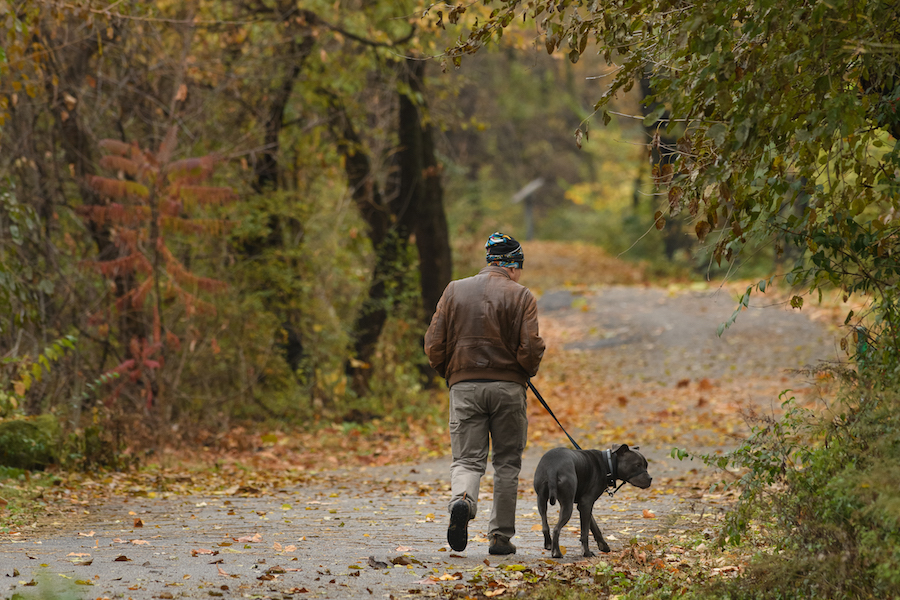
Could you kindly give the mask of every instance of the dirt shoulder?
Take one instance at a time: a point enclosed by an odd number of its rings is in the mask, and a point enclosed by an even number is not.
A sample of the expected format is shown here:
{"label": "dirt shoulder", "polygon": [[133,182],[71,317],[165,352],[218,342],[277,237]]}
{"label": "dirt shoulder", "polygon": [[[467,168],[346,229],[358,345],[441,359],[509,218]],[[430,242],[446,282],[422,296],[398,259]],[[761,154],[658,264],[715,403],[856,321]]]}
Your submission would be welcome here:
{"label": "dirt shoulder", "polygon": [[[263,598],[354,598],[453,595],[456,589],[485,596],[504,595],[567,564],[581,561],[574,518],[565,534],[566,557],[555,562],[543,548],[531,479],[537,460],[548,447],[567,445],[564,437],[536,401],[530,403],[530,440],[523,468],[517,517],[516,555],[499,559],[488,555],[485,531],[490,504],[490,469],[484,481],[480,513],[472,525],[468,550],[455,554],[445,545],[449,462],[446,457],[378,467],[352,466],[302,474],[265,487],[239,486],[212,494],[181,488],[139,489],[98,506],[86,496],[74,500],[74,510],[38,529],[26,529],[0,539],[1,597],[146,598],[256,597]],[[715,452],[733,448],[748,431],[745,415],[778,413],[778,395],[786,389],[807,404],[821,403],[819,383],[790,370],[838,358],[836,330],[801,313],[778,309],[747,310],[722,339],[715,336],[716,325],[732,314],[734,299],[706,291],[613,286],[592,290],[547,292],[539,300],[542,333],[549,344],[544,366],[534,382],[581,446],[601,448],[620,442],[638,445],[649,460],[654,483],[647,491],[625,486],[614,498],[601,497],[594,512],[613,552],[588,561],[592,564],[619,560],[635,540],[661,540],[675,548],[698,531],[710,533],[731,499],[708,489],[709,482],[721,477],[694,461],[674,461],[668,456],[674,446],[697,452]]]}

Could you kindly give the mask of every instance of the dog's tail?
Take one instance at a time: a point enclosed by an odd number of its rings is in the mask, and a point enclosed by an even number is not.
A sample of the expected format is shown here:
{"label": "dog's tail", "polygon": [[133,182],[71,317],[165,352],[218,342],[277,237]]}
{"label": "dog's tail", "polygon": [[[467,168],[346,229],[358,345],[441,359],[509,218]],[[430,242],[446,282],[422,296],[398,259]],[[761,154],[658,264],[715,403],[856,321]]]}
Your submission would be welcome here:
{"label": "dog's tail", "polygon": [[557,480],[555,474],[549,478],[548,485],[548,498],[550,505],[555,505],[557,501]]}

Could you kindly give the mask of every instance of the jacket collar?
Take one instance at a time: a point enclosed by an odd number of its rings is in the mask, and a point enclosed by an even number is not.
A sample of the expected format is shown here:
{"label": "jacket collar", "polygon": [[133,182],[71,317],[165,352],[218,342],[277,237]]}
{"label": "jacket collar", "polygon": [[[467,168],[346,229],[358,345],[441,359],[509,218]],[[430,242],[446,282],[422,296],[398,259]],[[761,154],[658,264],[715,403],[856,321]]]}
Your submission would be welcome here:
{"label": "jacket collar", "polygon": [[511,280],[509,273],[502,267],[491,265],[487,265],[477,274],[482,275],[480,274],[494,273],[499,274]]}

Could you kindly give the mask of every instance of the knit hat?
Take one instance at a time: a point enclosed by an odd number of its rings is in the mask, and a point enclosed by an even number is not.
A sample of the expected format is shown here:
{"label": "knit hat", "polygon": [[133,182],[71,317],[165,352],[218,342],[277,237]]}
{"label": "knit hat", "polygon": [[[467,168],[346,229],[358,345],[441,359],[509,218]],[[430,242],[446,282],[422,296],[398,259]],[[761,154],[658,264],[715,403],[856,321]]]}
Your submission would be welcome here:
{"label": "knit hat", "polygon": [[521,245],[515,239],[508,235],[498,232],[494,232],[488,239],[485,245],[486,253],[486,262],[489,264],[495,264],[502,267],[509,267],[523,269],[524,255]]}

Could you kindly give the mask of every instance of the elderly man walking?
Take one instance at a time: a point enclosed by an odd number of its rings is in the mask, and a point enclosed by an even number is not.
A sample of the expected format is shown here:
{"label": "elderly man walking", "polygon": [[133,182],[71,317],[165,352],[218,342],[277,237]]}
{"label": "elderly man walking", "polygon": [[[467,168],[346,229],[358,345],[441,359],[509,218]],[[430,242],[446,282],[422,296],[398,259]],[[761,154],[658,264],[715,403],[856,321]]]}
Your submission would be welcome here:
{"label": "elderly man walking", "polygon": [[447,536],[450,547],[456,551],[465,550],[468,540],[468,522],[476,516],[480,481],[485,471],[490,446],[494,475],[493,503],[489,520],[489,553],[496,555],[512,554],[517,550],[511,540],[515,533],[515,515],[519,475],[527,434],[526,387],[529,379],[537,373],[546,346],[539,335],[536,300],[529,290],[518,283],[522,273],[524,254],[521,245],[509,235],[496,232],[490,236],[485,246],[487,266],[474,276],[451,282],[442,295],[425,337],[425,352],[431,365],[447,382],[450,392],[449,423],[452,449],[450,519]]}

